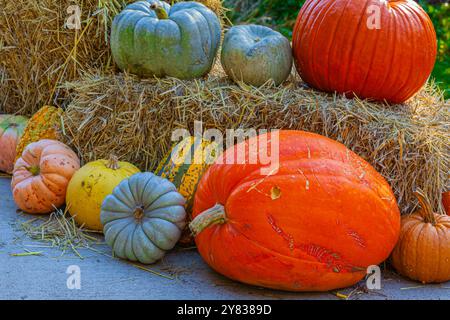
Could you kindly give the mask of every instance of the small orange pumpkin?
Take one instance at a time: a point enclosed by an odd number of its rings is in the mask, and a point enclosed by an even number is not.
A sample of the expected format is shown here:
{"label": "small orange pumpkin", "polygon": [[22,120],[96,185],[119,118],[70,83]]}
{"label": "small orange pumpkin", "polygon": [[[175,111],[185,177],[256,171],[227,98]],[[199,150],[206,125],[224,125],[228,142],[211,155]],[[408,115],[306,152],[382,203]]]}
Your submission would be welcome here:
{"label": "small orange pumpkin", "polygon": [[21,156],[16,162],[13,173],[12,184],[13,195],[15,202],[20,209],[28,213],[37,214],[46,214],[65,203],[65,199],[67,186],[72,176],[80,167],[80,161],[77,156],[69,147],[62,143],[55,140],[44,139],[30,144],[25,148]]}
{"label": "small orange pumpkin", "polygon": [[399,273],[412,279],[420,281],[424,283],[438,283],[450,280],[450,217],[446,215],[441,215],[433,212],[431,205],[427,198],[421,190],[415,192],[422,208],[413,214],[402,217],[400,238],[392,254],[391,260],[394,267]]}

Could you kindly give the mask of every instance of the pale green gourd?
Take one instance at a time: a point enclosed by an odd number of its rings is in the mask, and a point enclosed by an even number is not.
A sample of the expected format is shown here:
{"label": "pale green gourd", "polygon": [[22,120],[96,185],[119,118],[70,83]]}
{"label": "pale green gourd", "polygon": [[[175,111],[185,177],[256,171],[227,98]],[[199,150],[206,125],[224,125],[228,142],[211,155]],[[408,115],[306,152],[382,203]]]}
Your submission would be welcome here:
{"label": "pale green gourd", "polygon": [[267,27],[256,25],[242,25],[232,27],[226,34],[224,39],[221,57],[222,66],[229,77],[236,81],[243,81],[244,83],[256,86],[261,86],[271,79],[278,85],[285,81],[288,77],[291,71],[293,63],[292,52],[289,40],[279,33]]}
{"label": "pale green gourd", "polygon": [[147,264],[153,263],[162,258],[167,251],[173,248],[178,241],[186,224],[185,199],[177,191],[176,187],[168,180],[147,172],[145,173],[138,173],[123,181],[116,187],[111,195],[107,196],[102,205],[101,212],[101,221],[104,227],[105,241],[112,248],[114,255],[120,258]]}
{"label": "pale green gourd", "polygon": [[193,2],[179,2],[172,6],[165,2],[152,0],[134,2],[129,5],[119,14],[114,19],[111,32],[111,48],[113,57],[119,68],[141,76],[155,76],[159,77],[168,76],[184,79],[198,78],[208,73],[212,67],[220,44],[221,32],[220,22],[215,13],[201,3]]}

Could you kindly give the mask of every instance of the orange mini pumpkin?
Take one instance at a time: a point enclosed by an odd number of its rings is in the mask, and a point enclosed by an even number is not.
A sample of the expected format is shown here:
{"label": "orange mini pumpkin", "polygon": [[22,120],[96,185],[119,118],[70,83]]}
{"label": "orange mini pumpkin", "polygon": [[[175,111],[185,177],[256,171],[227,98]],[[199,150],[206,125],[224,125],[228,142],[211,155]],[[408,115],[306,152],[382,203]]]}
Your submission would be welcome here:
{"label": "orange mini pumpkin", "polygon": [[279,169],[262,174],[260,169],[268,166],[252,161],[256,152],[246,152],[244,161],[239,164],[227,164],[228,159],[242,158],[242,153],[238,152],[267,141],[268,149],[277,152],[276,137],[263,135],[252,138],[227,150],[206,172],[199,183],[195,198],[191,229],[196,236],[196,244],[203,259],[218,272],[228,277],[245,283],[272,288],[293,291],[324,291],[353,285],[364,277],[368,266],[380,263],[388,257],[398,238],[400,226],[400,215],[394,194],[385,179],[368,163],[338,142],[316,134],[300,131],[279,131]]}
{"label": "orange mini pumpkin", "polygon": [[72,176],[80,167],[80,161],[75,153],[66,145],[58,141],[45,139],[29,144],[24,150],[21,157],[17,160],[13,170],[12,186],[13,196],[16,203],[19,208],[27,213],[40,214],[44,214],[53,211],[55,207],[61,206],[65,201],[66,192],[67,186]]}
{"label": "orange mini pumpkin", "polygon": [[415,193],[421,205],[421,209],[413,214],[402,217],[401,226],[400,238],[392,254],[391,260],[394,267],[399,273],[412,279],[426,283],[438,283],[450,280],[450,217],[433,212],[431,205],[427,198],[419,189]]}

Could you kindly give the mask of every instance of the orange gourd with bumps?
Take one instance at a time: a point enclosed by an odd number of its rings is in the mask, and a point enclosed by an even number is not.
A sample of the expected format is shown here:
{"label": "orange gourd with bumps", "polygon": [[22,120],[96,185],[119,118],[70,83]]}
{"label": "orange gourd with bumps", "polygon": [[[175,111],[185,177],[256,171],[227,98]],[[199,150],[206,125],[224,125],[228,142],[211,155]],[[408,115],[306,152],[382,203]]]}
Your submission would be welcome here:
{"label": "orange gourd with bumps", "polygon": [[25,212],[35,214],[42,214],[49,213],[58,207],[65,203],[65,199],[67,186],[72,176],[80,167],[80,161],[77,156],[69,147],[62,143],[55,140],[49,140],[45,139],[30,144],[25,148],[21,156],[16,162],[14,168],[12,182],[12,190],[14,199],[18,207]]}
{"label": "orange gourd with bumps", "polygon": [[[203,259],[214,269],[225,276],[245,283],[272,288],[293,291],[323,291],[353,285],[364,277],[368,266],[380,263],[388,257],[398,238],[400,226],[400,216],[395,197],[386,181],[368,163],[341,144],[320,135],[299,131],[279,131],[279,171],[268,169],[264,174],[259,170],[265,166],[258,161],[254,163],[246,151],[245,161],[240,164],[221,164],[217,162],[209,168],[199,183],[195,198],[193,220],[190,227],[196,237],[196,244]],[[276,140],[274,135],[267,144],[263,143],[267,135],[262,135],[243,142],[246,148],[261,144],[276,153]],[[242,144],[227,149],[218,161],[235,158]],[[260,154],[265,154],[264,148],[260,148]]]}

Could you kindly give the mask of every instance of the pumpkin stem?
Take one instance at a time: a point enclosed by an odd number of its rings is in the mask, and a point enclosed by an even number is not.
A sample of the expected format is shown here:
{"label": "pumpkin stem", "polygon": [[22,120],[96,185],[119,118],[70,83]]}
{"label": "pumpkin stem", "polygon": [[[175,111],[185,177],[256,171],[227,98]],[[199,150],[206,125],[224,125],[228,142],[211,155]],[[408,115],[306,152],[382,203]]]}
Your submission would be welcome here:
{"label": "pumpkin stem", "polygon": [[118,160],[117,156],[113,155],[111,155],[108,162],[106,166],[110,169],[114,170],[118,170],[119,168]]}
{"label": "pumpkin stem", "polygon": [[135,219],[141,221],[143,219],[144,215],[144,210],[142,206],[139,206],[135,208],[134,215]]}
{"label": "pumpkin stem", "polygon": [[34,176],[36,176],[40,174],[40,170],[39,166],[35,165],[34,165],[30,167],[26,167],[27,170]]}
{"label": "pumpkin stem", "polygon": [[169,17],[165,9],[161,6],[159,4],[153,3],[150,7],[154,12],[155,10],[156,16],[157,14],[158,19],[162,20],[164,19],[168,19]]}
{"label": "pumpkin stem", "polygon": [[426,223],[430,223],[435,226],[436,222],[436,221],[432,207],[428,198],[424,193],[422,190],[418,189],[414,191],[414,193],[418,200],[421,206],[422,210],[420,210],[420,213]]}
{"label": "pumpkin stem", "polygon": [[210,226],[216,224],[222,224],[226,222],[226,218],[224,206],[220,204],[216,204],[215,206],[201,213],[193,219],[189,226],[190,229],[194,237],[200,233],[205,229]]}

